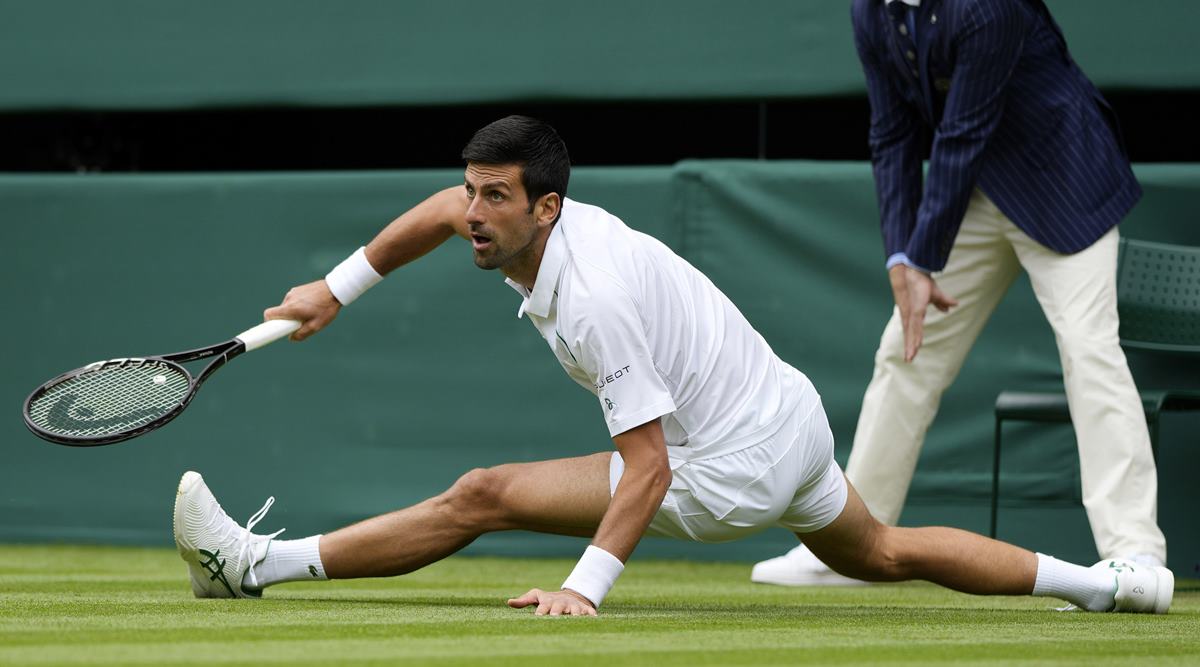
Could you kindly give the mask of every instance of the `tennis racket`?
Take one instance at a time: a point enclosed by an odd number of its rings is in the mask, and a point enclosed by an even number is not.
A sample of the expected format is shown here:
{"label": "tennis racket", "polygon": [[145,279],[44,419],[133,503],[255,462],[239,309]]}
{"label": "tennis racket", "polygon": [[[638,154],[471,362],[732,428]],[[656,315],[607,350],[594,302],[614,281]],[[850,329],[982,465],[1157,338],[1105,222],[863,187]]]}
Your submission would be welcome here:
{"label": "tennis racket", "polygon": [[[225,342],[203,348],[157,356],[121,358],[98,361],[60,375],[37,388],[26,400],[23,410],[24,423],[36,435],[51,442],[72,446],[91,446],[113,444],[141,435],[163,426],[179,415],[188,405],[205,380],[231,359],[245,352],[254,350],[289,335],[301,326],[300,322],[289,320],[271,320],[258,325]],[[207,358],[213,359],[194,377],[180,364]]]}

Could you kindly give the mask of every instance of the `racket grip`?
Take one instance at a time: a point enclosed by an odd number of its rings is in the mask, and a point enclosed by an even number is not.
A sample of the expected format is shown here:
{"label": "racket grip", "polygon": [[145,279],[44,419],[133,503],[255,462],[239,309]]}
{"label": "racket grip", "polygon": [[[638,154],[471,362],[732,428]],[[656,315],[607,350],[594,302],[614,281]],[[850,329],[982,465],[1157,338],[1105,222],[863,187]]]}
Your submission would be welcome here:
{"label": "racket grip", "polygon": [[244,344],[246,352],[257,349],[289,335],[301,327],[301,322],[294,320],[269,320],[239,334],[235,337]]}

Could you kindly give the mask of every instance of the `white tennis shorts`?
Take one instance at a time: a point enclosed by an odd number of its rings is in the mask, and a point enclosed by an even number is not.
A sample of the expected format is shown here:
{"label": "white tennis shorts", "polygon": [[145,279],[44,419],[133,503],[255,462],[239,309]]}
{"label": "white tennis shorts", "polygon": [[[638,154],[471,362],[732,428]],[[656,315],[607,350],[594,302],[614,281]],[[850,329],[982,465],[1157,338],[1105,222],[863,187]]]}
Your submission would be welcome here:
{"label": "white tennis shorts", "polygon": [[[647,535],[706,542],[722,542],[738,539],[776,525],[798,533],[814,532],[830,524],[844,509],[848,491],[844,474],[833,458],[834,440],[820,400],[811,405],[811,413],[790,419],[774,434],[757,443],[733,453],[699,460],[681,461],[668,449],[674,476],[662,504],[646,531]],[[614,492],[625,468],[620,453],[613,453],[610,463],[610,493]]]}

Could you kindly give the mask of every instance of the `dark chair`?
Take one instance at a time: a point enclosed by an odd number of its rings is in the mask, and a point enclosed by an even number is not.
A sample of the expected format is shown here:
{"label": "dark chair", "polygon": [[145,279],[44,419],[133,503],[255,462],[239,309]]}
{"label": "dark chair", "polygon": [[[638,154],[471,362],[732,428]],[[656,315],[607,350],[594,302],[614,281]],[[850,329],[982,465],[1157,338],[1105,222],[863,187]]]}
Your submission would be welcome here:
{"label": "dark chair", "polygon": [[[1167,354],[1200,354],[1200,248],[1121,239],[1117,273],[1118,307],[1122,347]],[[995,433],[991,501],[990,536],[995,538],[997,533],[1002,427],[1005,421],[1053,422],[1069,423],[1071,419],[1065,394],[1059,393],[1029,393],[1005,391],[998,395],[995,406]],[[1160,390],[1143,390],[1141,396],[1149,430],[1152,449],[1157,457],[1159,418],[1163,411],[1200,410],[1200,391]]]}

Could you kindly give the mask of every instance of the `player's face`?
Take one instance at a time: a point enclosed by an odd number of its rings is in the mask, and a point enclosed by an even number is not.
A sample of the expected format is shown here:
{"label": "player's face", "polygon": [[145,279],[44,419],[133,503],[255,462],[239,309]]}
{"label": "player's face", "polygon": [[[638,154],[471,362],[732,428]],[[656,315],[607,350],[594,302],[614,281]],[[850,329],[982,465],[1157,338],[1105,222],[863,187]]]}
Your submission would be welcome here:
{"label": "player's face", "polygon": [[540,228],[521,181],[522,168],[518,165],[493,165],[469,163],[465,175],[465,188],[469,203],[467,218],[476,266],[484,269],[511,268],[512,264],[527,259],[537,239]]}

